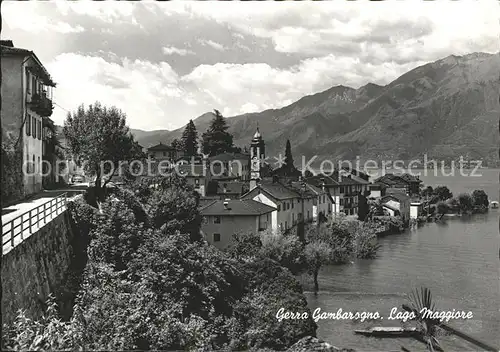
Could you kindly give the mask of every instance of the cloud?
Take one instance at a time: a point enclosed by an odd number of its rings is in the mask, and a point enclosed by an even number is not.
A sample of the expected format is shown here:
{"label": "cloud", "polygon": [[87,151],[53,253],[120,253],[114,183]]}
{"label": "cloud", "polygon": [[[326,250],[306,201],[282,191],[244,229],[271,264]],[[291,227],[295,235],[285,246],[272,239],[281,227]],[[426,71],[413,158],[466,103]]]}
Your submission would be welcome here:
{"label": "cloud", "polygon": [[[284,106],[302,97],[340,84],[357,88],[369,82],[385,84],[411,69],[452,54],[461,55],[476,51],[497,52],[499,32],[498,13],[499,4],[494,2],[423,2],[411,1],[364,4],[357,2],[162,2],[5,2],[2,7],[4,18],[3,38],[13,39],[16,45],[35,51],[59,83],[55,93],[56,103],[71,111],[81,103],[89,104],[98,99],[107,105],[116,105],[126,112],[133,127],[146,129],[180,127],[190,119],[216,108],[228,116]],[[62,122],[65,112],[57,107],[54,118],[58,124]],[[42,41],[33,33],[40,33],[51,40]]]}
{"label": "cloud", "polygon": [[199,42],[203,45],[209,46],[215,49],[220,51],[224,51],[226,48],[222,45],[218,43],[211,40],[201,39],[199,39]]}
{"label": "cloud", "polygon": [[185,49],[181,49],[174,47],[163,47],[163,53],[167,55],[171,55],[176,54],[181,56],[192,55],[194,54],[194,52],[190,50]]}
{"label": "cloud", "polygon": [[[123,59],[120,64],[108,62],[99,57],[83,56],[71,53],[60,55],[46,65],[58,85],[54,92],[54,99],[57,104],[68,110],[73,111],[81,104],[87,105],[99,101],[106,105],[114,105],[127,113],[129,122],[132,126],[142,128],[155,128],[166,125],[172,127],[172,123],[160,123],[167,120],[170,112],[166,107],[184,94],[177,84],[179,78],[167,63],[154,64],[144,61]],[[66,112],[60,109],[55,109],[53,117],[54,121],[60,124],[64,119]],[[155,120],[157,124],[151,124]]]}
{"label": "cloud", "polygon": [[39,8],[37,3],[30,6],[6,6],[3,3],[2,10],[2,19],[10,28],[19,30],[20,29],[33,33],[46,32],[73,33],[83,32],[84,28],[78,25],[74,26],[66,22],[55,20],[43,15],[38,12]]}

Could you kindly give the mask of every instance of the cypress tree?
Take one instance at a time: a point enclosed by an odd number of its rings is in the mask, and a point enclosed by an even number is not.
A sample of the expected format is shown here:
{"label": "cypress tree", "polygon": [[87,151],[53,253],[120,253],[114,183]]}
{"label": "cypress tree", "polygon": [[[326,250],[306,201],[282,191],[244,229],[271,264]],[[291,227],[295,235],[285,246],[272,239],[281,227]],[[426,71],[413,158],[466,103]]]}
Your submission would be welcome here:
{"label": "cypress tree", "polygon": [[285,155],[285,159],[284,161],[286,169],[288,169],[290,170],[294,168],[294,163],[292,154],[291,149],[291,145],[289,140],[287,140],[286,144]]}
{"label": "cypress tree", "polygon": [[195,156],[197,153],[198,142],[197,141],[197,133],[196,128],[192,120],[190,120],[186,127],[184,131],[181,139],[182,141],[182,149],[184,153],[184,155],[189,156]]}

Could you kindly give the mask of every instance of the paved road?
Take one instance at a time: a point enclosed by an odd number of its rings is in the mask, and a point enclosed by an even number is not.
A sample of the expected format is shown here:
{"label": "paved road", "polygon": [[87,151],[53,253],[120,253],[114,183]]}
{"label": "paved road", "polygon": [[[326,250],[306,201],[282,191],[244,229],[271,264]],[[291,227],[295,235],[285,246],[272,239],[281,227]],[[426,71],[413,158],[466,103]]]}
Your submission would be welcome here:
{"label": "paved road", "polygon": [[[87,187],[80,185],[76,185],[74,186],[70,186],[66,189],[62,189],[49,191],[44,191],[37,194],[24,202],[7,207],[2,209],[2,243],[10,239],[10,233],[5,233],[11,229],[11,222],[14,218],[14,226],[17,226],[22,221],[26,222],[23,227],[27,227],[23,231],[22,236],[17,236],[20,232],[20,226],[13,231],[16,236],[14,240],[14,246],[17,246],[21,242],[49,222],[55,217],[65,211],[65,206],[50,216],[43,218],[43,214],[40,214],[40,220],[37,224],[36,220],[32,221],[36,224],[30,229],[28,227],[29,211],[45,203],[48,210],[51,204],[54,205],[53,209],[55,209],[55,202],[50,203],[56,197],[66,192],[73,192],[83,190]],[[2,253],[4,254],[8,252],[13,248],[10,240],[8,243],[2,246]],[[17,218],[22,215],[22,217]]]}

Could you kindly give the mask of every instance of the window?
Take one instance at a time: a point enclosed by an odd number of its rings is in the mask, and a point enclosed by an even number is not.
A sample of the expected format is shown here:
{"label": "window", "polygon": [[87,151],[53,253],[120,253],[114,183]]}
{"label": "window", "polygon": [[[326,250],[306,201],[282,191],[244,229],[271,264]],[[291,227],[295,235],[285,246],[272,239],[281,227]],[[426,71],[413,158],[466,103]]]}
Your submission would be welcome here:
{"label": "window", "polygon": [[324,194],[322,198],[323,198],[323,201],[321,202],[325,203],[326,201],[326,197]]}
{"label": "window", "polygon": [[344,199],[340,199],[340,205],[343,205],[344,203]]}
{"label": "window", "polygon": [[291,203],[291,207],[293,210],[294,206],[294,203],[292,198]]}
{"label": "window", "polygon": [[32,162],[32,172],[34,173],[36,172],[35,163],[35,156],[33,153]]}
{"label": "window", "polygon": [[34,75],[30,75],[31,77],[31,87],[32,85],[33,94],[36,94],[37,92],[37,86],[36,77]]}
{"label": "window", "polygon": [[41,165],[40,158],[38,155],[38,165],[37,163],[38,167],[39,172],[41,169]]}
{"label": "window", "polygon": [[31,115],[27,114],[26,116],[25,123],[26,135],[29,136],[31,135]]}
{"label": "window", "polygon": [[295,224],[295,214],[292,213],[292,224]]}
{"label": "window", "polygon": [[308,209],[307,214],[307,219],[310,219],[310,213]]}
{"label": "window", "polygon": [[166,152],[163,152],[163,156],[166,156]]}
{"label": "window", "polygon": [[38,121],[38,133],[37,135],[39,140],[43,139],[42,138],[42,122],[40,121]]}
{"label": "window", "polygon": [[288,228],[288,224],[286,220],[285,222],[285,230],[289,229]]}
{"label": "window", "polygon": [[340,193],[344,193],[344,188],[342,185],[340,188]]}
{"label": "window", "polygon": [[220,234],[218,233],[214,233],[213,236],[213,241],[216,242],[220,242]]}
{"label": "window", "polygon": [[277,206],[277,211],[279,212],[281,209],[281,207],[279,203]]}
{"label": "window", "polygon": [[221,217],[219,216],[214,216],[214,224],[220,224],[221,222]]}
{"label": "window", "polygon": [[266,214],[266,221],[270,222],[269,221],[269,214]]}
{"label": "window", "polygon": [[198,186],[199,186],[200,182],[200,180],[199,179],[195,179],[195,185]]}
{"label": "window", "polygon": [[29,72],[26,72],[27,86],[27,92],[30,93],[31,91],[31,83],[30,76],[31,76]]}
{"label": "window", "polygon": [[33,138],[36,138],[36,118],[34,117],[33,116],[31,120],[32,122],[32,134]]}

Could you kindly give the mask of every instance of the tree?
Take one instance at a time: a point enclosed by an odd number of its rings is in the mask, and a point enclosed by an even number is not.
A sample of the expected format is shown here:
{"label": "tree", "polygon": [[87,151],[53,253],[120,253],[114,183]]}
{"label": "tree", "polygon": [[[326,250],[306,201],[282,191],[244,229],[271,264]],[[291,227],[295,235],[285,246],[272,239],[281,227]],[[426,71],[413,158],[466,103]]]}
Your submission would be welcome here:
{"label": "tree", "polygon": [[223,153],[227,152],[231,152],[234,150],[233,141],[233,136],[227,132],[228,128],[226,120],[224,118],[218,110],[214,110],[215,117],[211,122],[209,129],[202,135],[202,145],[203,153],[212,156]]}
{"label": "tree", "polygon": [[197,137],[197,133],[196,128],[192,120],[190,120],[185,129],[182,136],[181,140],[182,150],[185,156],[191,157],[196,155],[198,147]]}
{"label": "tree", "polygon": [[316,293],[319,289],[318,276],[320,268],[325,265],[332,264],[334,263],[334,258],[331,247],[327,243],[322,241],[318,239],[313,241],[309,243],[305,246],[305,253],[306,259],[308,264],[309,272],[313,277],[314,283],[314,289]]}
{"label": "tree", "polygon": [[441,216],[445,214],[449,211],[449,207],[445,202],[441,201],[437,203],[436,208],[437,213],[441,215]]}
{"label": "tree", "polygon": [[434,189],[433,194],[437,196],[439,200],[440,200],[444,201],[453,197],[453,195],[451,191],[445,186],[439,186]]}
{"label": "tree", "polygon": [[289,140],[287,140],[286,145],[285,151],[285,155],[284,166],[288,169],[293,169],[294,167],[294,163],[292,154],[291,149],[291,145]]}
{"label": "tree", "polygon": [[182,145],[181,140],[180,142],[177,138],[175,139],[171,142],[171,147],[173,148],[177,151],[181,151],[182,149]]}
{"label": "tree", "polygon": [[460,207],[460,211],[463,212],[468,212],[472,210],[473,208],[473,199],[470,194],[464,193],[463,193],[458,196],[458,202]]}
{"label": "tree", "polygon": [[489,200],[487,194],[482,190],[474,190],[472,194],[473,204],[475,206],[484,207],[488,207],[489,205]]}
{"label": "tree", "polygon": [[430,186],[428,186],[422,190],[422,196],[424,196],[424,197],[433,195],[434,191],[432,187]]}
{"label": "tree", "polygon": [[367,197],[364,195],[360,194],[358,197],[358,220],[363,221],[367,220],[367,217],[370,211],[370,206],[369,206]]}
{"label": "tree", "polygon": [[[69,145],[72,154],[83,163],[85,171],[96,177],[95,186],[98,201],[103,201],[105,187],[119,168],[121,162],[143,157],[142,151],[139,145],[134,139],[126,123],[126,115],[115,107],[108,108],[97,102],[85,109],[82,104],[75,113],[68,113],[63,130]],[[108,177],[103,180],[103,176]]]}
{"label": "tree", "polygon": [[147,187],[150,193],[146,195],[146,209],[154,227],[166,233],[175,233],[175,231],[179,231],[184,234],[190,234],[191,240],[196,241],[201,239],[200,232],[202,217],[199,211],[199,194],[187,183],[185,178],[174,173],[165,177],[160,177],[150,181],[150,185],[155,184],[155,188]]}

